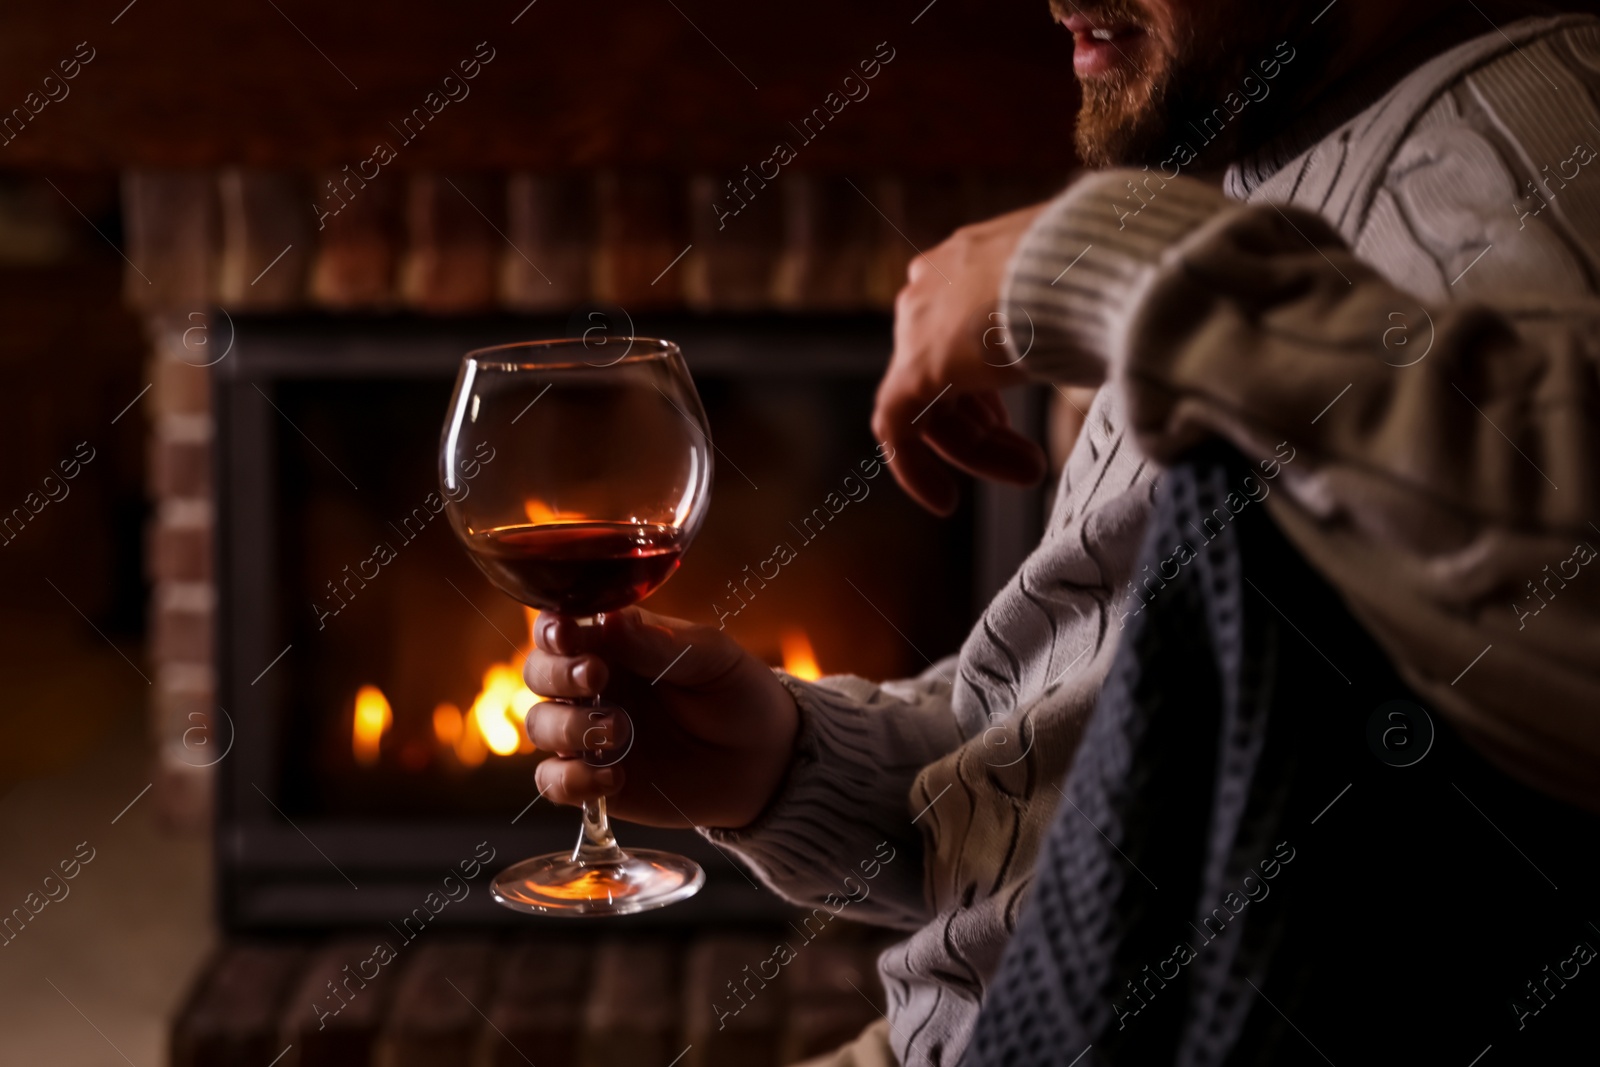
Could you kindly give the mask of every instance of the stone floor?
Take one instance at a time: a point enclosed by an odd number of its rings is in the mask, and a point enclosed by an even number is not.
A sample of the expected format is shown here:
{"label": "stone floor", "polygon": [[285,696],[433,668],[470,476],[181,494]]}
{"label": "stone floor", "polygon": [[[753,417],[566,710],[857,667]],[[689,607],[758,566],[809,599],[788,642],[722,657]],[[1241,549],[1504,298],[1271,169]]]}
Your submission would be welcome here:
{"label": "stone floor", "polygon": [[[0,918],[54,896],[9,940],[0,939],[0,1063],[85,1067],[127,1063],[142,1067],[166,1064],[168,1022],[213,943],[209,840],[203,836],[173,837],[156,825],[151,793],[139,794],[150,781],[144,725],[145,684],[132,664],[80,622],[74,630],[33,620],[0,619],[7,706],[0,707]],[[71,881],[61,882],[59,863],[90,855]],[[136,649],[125,649],[134,664],[142,661]]]}
{"label": "stone floor", "polygon": [[560,931],[420,932],[414,945],[386,927],[308,942],[286,939],[229,941],[207,965],[174,1025],[171,1067],[516,1067],[779,1067],[830,1052],[882,1017],[882,994],[874,970],[883,935],[842,923],[815,932],[811,941],[796,927],[623,932],[587,921]]}

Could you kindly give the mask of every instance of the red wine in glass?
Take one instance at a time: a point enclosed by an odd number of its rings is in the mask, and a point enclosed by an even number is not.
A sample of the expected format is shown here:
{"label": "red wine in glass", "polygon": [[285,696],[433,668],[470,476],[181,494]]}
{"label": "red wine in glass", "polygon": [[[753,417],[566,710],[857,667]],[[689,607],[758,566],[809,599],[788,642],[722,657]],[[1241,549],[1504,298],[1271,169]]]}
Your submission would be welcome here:
{"label": "red wine in glass", "polygon": [[[477,565],[505,593],[530,607],[578,618],[580,625],[644,599],[671,576],[706,515],[712,477],[712,448],[702,406],[678,347],[667,340],[607,337],[524,343],[479,350],[464,357],[440,445],[441,490],[451,526]],[[525,859],[497,873],[491,884],[492,899],[515,910],[551,915],[619,915],[665,906],[694,895],[704,882],[704,871],[690,859],[662,850],[624,850],[615,842],[604,799],[583,804],[582,830],[574,850]]]}
{"label": "red wine in glass", "polygon": [[524,524],[495,528],[471,535],[468,545],[478,564],[502,590],[535,609],[585,617],[619,609],[644,599],[676,571],[682,551],[680,532],[672,528],[655,525],[602,522]]}

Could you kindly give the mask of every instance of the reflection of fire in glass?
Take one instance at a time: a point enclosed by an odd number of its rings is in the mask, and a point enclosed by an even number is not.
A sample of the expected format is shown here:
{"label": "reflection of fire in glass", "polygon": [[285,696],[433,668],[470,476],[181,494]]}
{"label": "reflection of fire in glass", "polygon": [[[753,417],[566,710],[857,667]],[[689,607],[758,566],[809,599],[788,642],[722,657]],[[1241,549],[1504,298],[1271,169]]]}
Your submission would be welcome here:
{"label": "reflection of fire in glass", "polygon": [[355,760],[361,765],[372,765],[378,761],[381,739],[390,727],[393,720],[391,707],[381,690],[374,686],[367,685],[360,688],[356,694],[352,735],[352,747]]}
{"label": "reflection of fire in glass", "polygon": [[556,506],[547,504],[536,498],[525,498],[524,503],[524,511],[530,523],[537,525],[580,523],[587,521],[587,516],[577,512],[565,511]]}
{"label": "reflection of fire in glass", "polygon": [[812,646],[804,630],[793,628],[783,630],[780,638],[783,669],[792,676],[803,680],[812,681],[819,679],[822,673]]}
{"label": "reflection of fire in glass", "polygon": [[[532,753],[535,749],[525,732],[524,721],[528,710],[543,698],[532,693],[522,681],[521,666],[528,649],[519,649],[508,661],[492,664],[484,673],[479,691],[464,714],[457,704],[443,700],[434,705],[431,717],[432,732],[438,752],[452,752],[457,762],[468,768],[482,765],[490,754],[501,756]],[[378,762],[381,737],[392,727],[393,715],[389,700],[377,686],[364,685],[357,691],[351,743],[357,763],[368,767]],[[530,636],[538,612],[526,609]]]}

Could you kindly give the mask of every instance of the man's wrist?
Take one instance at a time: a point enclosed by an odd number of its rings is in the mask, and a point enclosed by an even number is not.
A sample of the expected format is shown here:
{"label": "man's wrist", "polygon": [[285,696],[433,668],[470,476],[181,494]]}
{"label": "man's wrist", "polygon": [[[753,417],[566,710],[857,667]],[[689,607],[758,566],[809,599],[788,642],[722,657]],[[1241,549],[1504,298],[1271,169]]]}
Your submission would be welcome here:
{"label": "man's wrist", "polygon": [[814,754],[802,755],[802,746],[806,733],[805,717],[800,702],[797,698],[796,681],[781,670],[774,668],[772,673],[779,683],[781,691],[790,704],[792,730],[785,746],[771,787],[752,816],[737,826],[712,826],[707,828],[719,834],[741,835],[753,832],[770,819],[772,813],[790,790],[797,763],[815,758]]}
{"label": "man's wrist", "polygon": [[1097,386],[1108,376],[1110,359],[1118,353],[1137,297],[1168,251],[1231,202],[1215,187],[1186,177],[1165,178],[1156,171],[1112,170],[1089,174],[1056,198],[1032,223],[1009,264],[1002,287],[1002,304],[1016,364],[1032,377],[1064,385]]}

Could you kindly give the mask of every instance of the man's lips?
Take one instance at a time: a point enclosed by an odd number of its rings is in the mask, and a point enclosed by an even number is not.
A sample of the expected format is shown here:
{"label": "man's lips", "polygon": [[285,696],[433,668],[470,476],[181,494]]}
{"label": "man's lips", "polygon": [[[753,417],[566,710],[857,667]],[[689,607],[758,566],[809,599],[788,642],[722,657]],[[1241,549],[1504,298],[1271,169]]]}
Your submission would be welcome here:
{"label": "man's lips", "polygon": [[1080,77],[1104,74],[1119,66],[1133,68],[1135,55],[1145,34],[1138,25],[1094,19],[1082,14],[1075,14],[1061,23],[1074,35],[1074,69]]}

